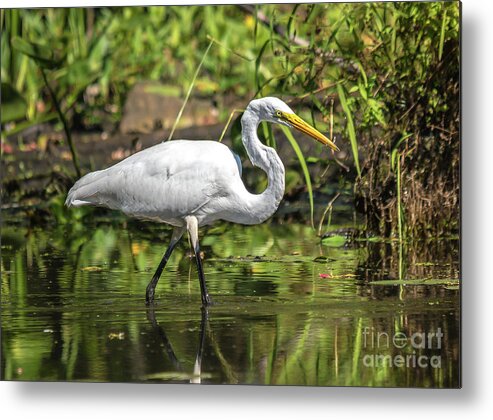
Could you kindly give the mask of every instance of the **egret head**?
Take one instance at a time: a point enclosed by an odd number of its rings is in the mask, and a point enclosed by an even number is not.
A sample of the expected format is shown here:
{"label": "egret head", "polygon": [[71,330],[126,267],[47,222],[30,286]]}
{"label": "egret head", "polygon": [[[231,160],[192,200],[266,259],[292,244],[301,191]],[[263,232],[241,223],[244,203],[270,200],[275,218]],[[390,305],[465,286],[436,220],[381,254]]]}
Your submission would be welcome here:
{"label": "egret head", "polygon": [[266,97],[251,101],[247,108],[249,110],[257,115],[260,120],[281,124],[298,130],[306,134],[325,145],[338,152],[339,148],[323,134],[295,114],[293,110],[288,105],[278,98],[272,97]]}

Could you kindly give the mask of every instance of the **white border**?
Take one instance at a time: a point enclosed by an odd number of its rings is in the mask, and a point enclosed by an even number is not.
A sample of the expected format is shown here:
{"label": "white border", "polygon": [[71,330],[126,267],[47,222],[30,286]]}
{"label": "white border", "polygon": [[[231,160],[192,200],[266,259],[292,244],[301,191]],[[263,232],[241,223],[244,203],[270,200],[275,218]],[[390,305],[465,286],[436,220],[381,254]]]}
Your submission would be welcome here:
{"label": "white border", "polygon": [[[493,333],[491,329],[493,298],[493,280],[491,270],[493,233],[491,228],[493,213],[491,174],[493,154],[492,122],[493,76],[492,54],[493,32],[493,2],[482,0],[463,0],[463,182],[462,186],[463,212],[463,390],[451,390],[270,387],[236,386],[194,386],[111,384],[29,383],[0,383],[0,408],[2,417],[11,419],[32,418],[36,420],[66,418],[77,420],[92,418],[118,419],[179,418],[249,419],[253,416],[262,418],[303,419],[313,418],[328,419],[357,418],[366,420],[388,418],[396,419],[465,418],[484,418],[492,413],[491,382],[493,378],[491,355]],[[204,4],[196,1],[175,2],[129,1],[47,1],[40,2],[16,0],[12,7],[179,4]],[[243,3],[236,1],[213,1],[214,4]]]}

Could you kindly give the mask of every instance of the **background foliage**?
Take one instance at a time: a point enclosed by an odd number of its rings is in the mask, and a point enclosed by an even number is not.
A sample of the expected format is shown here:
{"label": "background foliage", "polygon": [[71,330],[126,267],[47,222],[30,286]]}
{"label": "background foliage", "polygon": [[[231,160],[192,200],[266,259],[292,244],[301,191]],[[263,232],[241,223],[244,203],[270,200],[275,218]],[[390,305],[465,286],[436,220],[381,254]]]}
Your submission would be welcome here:
{"label": "background foliage", "polygon": [[[333,135],[349,154],[338,175],[353,182],[356,207],[365,215],[368,230],[379,235],[404,237],[408,234],[440,235],[457,231],[459,172],[459,2],[403,2],[387,3],[226,6],[155,7],[80,9],[1,10],[2,137],[4,142],[27,127],[46,121],[68,120],[63,124],[77,170],[76,147],[71,145],[70,132],[76,130],[99,130],[107,119],[117,125],[129,89],[140,80],[157,80],[166,94],[183,97],[194,80],[193,95],[215,99],[221,120],[226,121],[230,113],[228,97],[244,103],[255,96],[277,95],[289,100],[293,108],[324,131],[330,131],[333,118]],[[309,194],[325,185],[328,178],[311,172],[312,182],[304,175]],[[297,155],[302,165],[329,162],[316,150],[307,155]],[[264,126],[260,133],[269,145],[276,145],[276,131]],[[241,151],[238,116],[232,127],[233,146]],[[212,39],[212,45],[195,80],[194,73]],[[303,183],[303,177],[298,177],[293,186]],[[347,164],[352,169],[348,175],[343,169]]]}

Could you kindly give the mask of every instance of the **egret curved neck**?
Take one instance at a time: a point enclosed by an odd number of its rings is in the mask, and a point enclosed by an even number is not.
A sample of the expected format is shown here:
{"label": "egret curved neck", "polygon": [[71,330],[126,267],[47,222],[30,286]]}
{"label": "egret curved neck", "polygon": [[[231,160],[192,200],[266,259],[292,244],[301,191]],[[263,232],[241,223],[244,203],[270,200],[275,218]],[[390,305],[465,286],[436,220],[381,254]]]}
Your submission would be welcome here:
{"label": "egret curved neck", "polygon": [[242,221],[242,223],[254,224],[262,222],[271,216],[277,209],[284,194],[285,182],[285,171],[282,162],[274,149],[261,143],[257,134],[257,130],[260,123],[259,117],[254,113],[247,109],[243,115],[241,122],[242,124],[242,138],[244,146],[253,165],[258,167],[267,173],[268,181],[268,186],[264,192],[260,194],[251,194],[247,192],[248,196],[246,198],[249,216],[249,220]]}

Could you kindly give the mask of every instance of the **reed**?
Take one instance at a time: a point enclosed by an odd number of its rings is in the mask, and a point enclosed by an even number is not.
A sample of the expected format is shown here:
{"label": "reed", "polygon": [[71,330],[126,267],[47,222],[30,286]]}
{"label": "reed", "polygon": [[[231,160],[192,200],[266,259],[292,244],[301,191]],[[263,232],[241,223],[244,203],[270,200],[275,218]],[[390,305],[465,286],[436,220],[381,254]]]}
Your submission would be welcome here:
{"label": "reed", "polygon": [[314,228],[314,209],[313,190],[311,178],[310,173],[307,166],[306,160],[296,140],[291,132],[288,128],[284,126],[280,126],[284,134],[288,140],[296,155],[301,167],[305,179],[310,206],[310,220],[312,228]]}
{"label": "reed", "polygon": [[190,97],[192,91],[197,79],[205,59],[208,53],[214,42],[215,41],[211,40],[200,61],[196,69],[193,77],[189,87],[186,94],[184,101],[178,113],[168,137],[168,141],[172,139],[175,130],[179,122]]}

